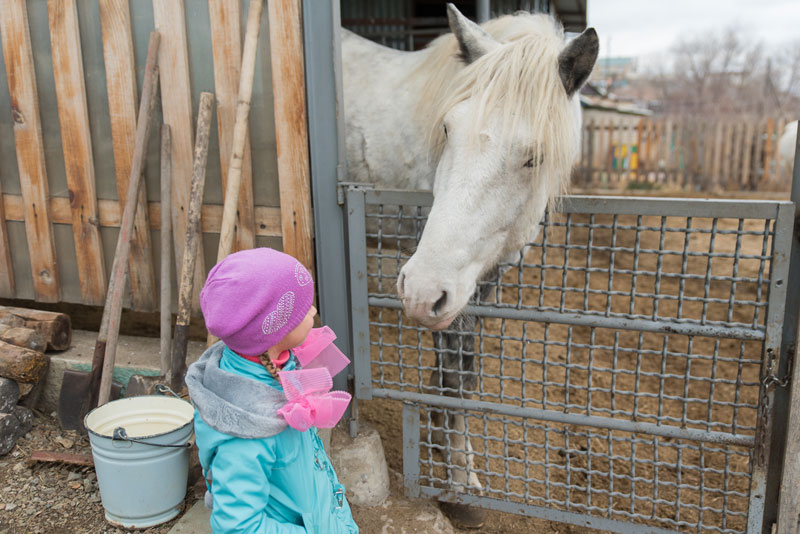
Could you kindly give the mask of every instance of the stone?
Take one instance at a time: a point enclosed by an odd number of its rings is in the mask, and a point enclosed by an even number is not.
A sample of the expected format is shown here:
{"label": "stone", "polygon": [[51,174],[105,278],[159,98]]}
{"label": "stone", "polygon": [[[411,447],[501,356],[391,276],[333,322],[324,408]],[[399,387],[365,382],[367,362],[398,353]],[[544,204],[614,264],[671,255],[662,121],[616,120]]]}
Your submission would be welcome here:
{"label": "stone", "polygon": [[17,417],[13,414],[0,414],[0,456],[5,455],[13,449],[19,434],[20,423]]}
{"label": "stone", "polygon": [[381,504],[389,495],[390,490],[388,469],[380,437],[377,431],[363,422],[359,422],[359,434],[353,439],[346,430],[337,427],[332,432],[330,458],[340,482],[345,486],[348,502],[355,505],[371,507]]}
{"label": "stone", "polygon": [[14,408],[13,414],[18,418],[20,424],[19,437],[26,436],[33,427],[34,415],[32,410],[22,405],[19,405]]}
{"label": "stone", "polygon": [[5,413],[3,414],[11,413],[19,400],[20,393],[19,386],[16,381],[4,377],[0,377],[0,413]]}

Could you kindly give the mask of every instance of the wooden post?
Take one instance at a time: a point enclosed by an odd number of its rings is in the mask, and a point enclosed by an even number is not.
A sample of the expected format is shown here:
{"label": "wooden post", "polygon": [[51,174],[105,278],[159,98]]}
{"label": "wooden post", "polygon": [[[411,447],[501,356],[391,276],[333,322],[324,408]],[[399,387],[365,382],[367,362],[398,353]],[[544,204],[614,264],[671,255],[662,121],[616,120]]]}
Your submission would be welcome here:
{"label": "wooden post", "polygon": [[[217,114],[219,145],[223,188],[226,198],[229,193],[226,186],[229,174],[237,173],[241,184],[235,192],[238,199],[235,228],[235,249],[240,250],[254,248],[254,211],[252,173],[247,117],[249,113],[252,90],[256,52],[263,0],[251,1],[248,16],[248,33],[245,43],[245,65],[242,67],[242,55],[240,13],[240,3],[221,0],[209,0],[209,5]],[[221,257],[218,250],[217,262],[233,249],[228,245],[226,254]]]}
{"label": "wooden post", "polygon": [[183,389],[186,370],[186,355],[188,340],[188,332],[191,315],[191,305],[193,289],[193,276],[200,237],[200,217],[205,178],[211,116],[214,99],[212,93],[202,93],[198,112],[196,141],[193,166],[191,191],[183,261],[180,273],[178,303],[178,312],[173,341],[172,355],[171,386],[176,391]]}
{"label": "wooden post", "polygon": [[[99,6],[113,151],[116,174],[117,194],[121,207],[127,196],[135,142],[138,100],[129,4],[129,0],[99,0]],[[131,308],[140,311],[151,311],[155,309],[155,281],[149,219],[146,198],[146,183],[142,182],[140,190],[132,236],[129,263],[129,277],[131,289]]]}
{"label": "wooden post", "polygon": [[24,202],[24,218],[36,301],[57,302],[60,298],[60,288],[55,249],[47,201],[49,195],[44,158],[44,150],[31,42],[25,0],[0,0],[0,34],[9,90],[21,191]]}
{"label": "wooden post", "polygon": [[765,184],[769,183],[770,177],[773,144],[772,139],[774,132],[774,119],[768,118],[766,126],[766,135],[764,147],[763,170],[764,170],[763,174],[762,183]]}
{"label": "wooden post", "polygon": [[104,300],[106,285],[106,275],[100,234],[94,168],[78,21],[76,0],[47,0],[54,77],[66,175],[72,214],[72,230],[75,247],[82,303],[99,306]]}
{"label": "wooden post", "polygon": [[277,151],[284,252],[295,257],[313,273],[314,265],[314,249],[312,239],[313,226],[310,195],[310,167],[305,92],[301,0],[269,0],[268,5],[269,13],[270,43]]}
{"label": "wooden post", "polygon": [[[160,276],[161,283],[160,294],[160,348],[161,376],[167,376],[170,371],[171,317],[171,298],[172,294],[171,281],[172,233],[170,210],[165,208],[161,213],[161,226],[160,237],[161,241]],[[160,178],[161,200],[164,206],[171,206],[171,136],[169,126],[163,123],[161,131],[161,174]]]}
{"label": "wooden post", "polygon": [[743,145],[742,171],[741,182],[741,189],[750,190],[751,168],[752,153],[753,149],[754,126],[752,121],[748,119],[745,124],[745,129]]}

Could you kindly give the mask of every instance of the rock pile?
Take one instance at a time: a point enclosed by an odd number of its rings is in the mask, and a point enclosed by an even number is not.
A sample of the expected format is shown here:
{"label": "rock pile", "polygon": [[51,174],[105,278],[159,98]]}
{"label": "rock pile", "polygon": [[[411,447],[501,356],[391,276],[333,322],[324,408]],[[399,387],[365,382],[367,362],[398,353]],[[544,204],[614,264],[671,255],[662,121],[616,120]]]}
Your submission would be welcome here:
{"label": "rock pile", "polygon": [[0,457],[13,449],[17,439],[30,431],[33,424],[33,413],[31,409],[18,403],[20,399],[20,389],[18,383],[8,378],[0,377]]}

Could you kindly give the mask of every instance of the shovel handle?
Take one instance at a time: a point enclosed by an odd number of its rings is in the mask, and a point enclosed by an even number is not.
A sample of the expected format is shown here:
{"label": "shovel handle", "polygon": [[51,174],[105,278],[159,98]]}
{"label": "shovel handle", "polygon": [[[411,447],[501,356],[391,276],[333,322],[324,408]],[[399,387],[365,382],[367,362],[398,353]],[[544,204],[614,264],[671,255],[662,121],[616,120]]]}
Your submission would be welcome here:
{"label": "shovel handle", "polygon": [[175,391],[181,392],[183,386],[183,382],[186,371],[186,359],[188,342],[189,324],[176,324],[174,331],[172,347],[172,365],[171,388]]}
{"label": "shovel handle", "polygon": [[90,379],[90,394],[91,392],[89,407],[90,410],[98,406],[99,394],[102,371],[103,363],[107,342],[102,339],[98,339],[96,342],[93,355]]}

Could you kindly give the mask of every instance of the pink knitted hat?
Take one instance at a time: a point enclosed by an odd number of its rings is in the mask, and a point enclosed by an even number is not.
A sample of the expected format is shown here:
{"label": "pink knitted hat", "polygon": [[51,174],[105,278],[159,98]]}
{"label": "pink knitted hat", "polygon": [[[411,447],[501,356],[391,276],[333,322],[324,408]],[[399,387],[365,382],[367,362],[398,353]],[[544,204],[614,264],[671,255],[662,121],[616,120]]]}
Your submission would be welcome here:
{"label": "pink knitted hat", "polygon": [[219,338],[234,352],[245,355],[258,355],[275,345],[301,323],[313,303],[314,291],[312,277],[302,264],[291,256],[269,248],[256,248],[231,254],[212,268],[200,295],[201,306],[207,328],[210,333]]}

